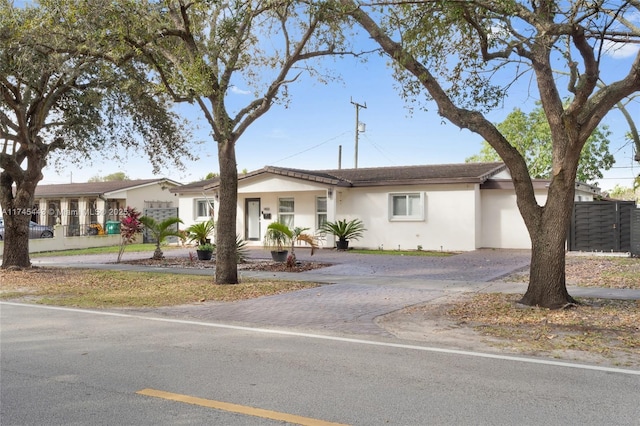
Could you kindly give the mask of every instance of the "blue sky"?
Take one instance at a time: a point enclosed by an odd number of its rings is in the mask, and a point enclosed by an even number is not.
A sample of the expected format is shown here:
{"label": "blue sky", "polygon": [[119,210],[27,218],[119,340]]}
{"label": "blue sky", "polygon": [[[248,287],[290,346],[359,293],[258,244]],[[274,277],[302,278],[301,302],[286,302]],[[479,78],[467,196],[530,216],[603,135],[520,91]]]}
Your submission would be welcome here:
{"label": "blue sky", "polygon": [[[355,122],[355,108],[351,101],[366,105],[367,109],[360,109],[360,122],[365,123],[367,129],[359,135],[358,167],[398,166],[422,164],[460,163],[480,150],[482,138],[468,131],[460,129],[440,117],[434,103],[429,103],[427,112],[416,110],[411,114],[395,86],[391,71],[386,65],[386,59],[373,54],[368,62],[361,63],[351,59],[338,60],[331,64],[342,77],[342,82],[319,83],[307,77],[289,86],[292,101],[287,108],[277,105],[251,126],[238,142],[236,148],[238,169],[251,171],[269,165],[285,167],[315,169],[338,168],[338,146],[342,145],[342,168],[354,167]],[[185,183],[201,179],[209,172],[219,170],[215,143],[209,135],[210,129],[197,109],[180,105],[179,112],[200,128],[195,136],[206,143],[195,148],[199,160],[188,163],[185,172],[170,167],[155,177],[147,160],[132,153],[125,163],[104,161],[83,166],[77,164],[65,166],[63,170],[45,169],[42,184],[84,182],[93,176],[123,171],[131,178],[167,177]],[[640,173],[640,165],[633,162],[633,146],[623,138],[628,127],[621,113],[614,110],[602,121],[612,129],[610,150],[616,157],[615,168],[606,172],[599,184],[602,189],[610,189],[616,184],[631,186],[634,177]],[[526,112],[533,110],[535,99],[528,94],[527,79],[511,92],[503,107],[487,116],[494,122],[500,122],[517,105]],[[248,103],[252,96],[243,93],[240,86],[238,93],[233,93],[230,102]],[[628,110],[640,125],[640,98],[628,106]],[[617,60],[621,64],[629,64],[630,57]],[[628,66],[615,68],[628,71]]]}

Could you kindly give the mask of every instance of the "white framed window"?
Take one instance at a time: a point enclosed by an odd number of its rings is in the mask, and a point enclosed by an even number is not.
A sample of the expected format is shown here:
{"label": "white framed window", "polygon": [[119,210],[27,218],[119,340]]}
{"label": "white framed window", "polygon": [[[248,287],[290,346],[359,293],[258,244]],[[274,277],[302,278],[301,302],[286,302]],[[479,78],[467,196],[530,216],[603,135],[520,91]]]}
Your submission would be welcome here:
{"label": "white framed window", "polygon": [[293,229],[294,225],[295,203],[293,198],[279,198],[278,203],[278,221],[286,225],[291,229]]}
{"label": "white framed window", "polygon": [[415,193],[397,193],[389,194],[389,221],[424,221],[425,215],[424,192],[417,192]]}
{"label": "white framed window", "polygon": [[327,221],[327,197],[316,197],[316,229],[320,229]]}
{"label": "white framed window", "polygon": [[199,199],[195,200],[194,213],[194,218],[210,218],[213,214],[213,209],[210,205],[209,201],[205,199]]}

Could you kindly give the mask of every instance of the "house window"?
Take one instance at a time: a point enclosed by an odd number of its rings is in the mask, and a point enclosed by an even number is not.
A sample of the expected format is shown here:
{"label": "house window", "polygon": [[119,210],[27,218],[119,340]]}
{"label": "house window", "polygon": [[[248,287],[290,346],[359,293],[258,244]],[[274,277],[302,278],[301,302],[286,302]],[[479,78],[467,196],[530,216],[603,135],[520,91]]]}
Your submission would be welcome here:
{"label": "house window", "polygon": [[290,228],[293,228],[294,224],[294,198],[279,198],[278,217],[278,221],[286,225]]}
{"label": "house window", "polygon": [[424,193],[419,193],[389,194],[389,220],[394,221],[424,221]]}
{"label": "house window", "polygon": [[195,211],[195,218],[208,218],[213,216],[213,209],[210,205],[208,201],[206,199],[204,200],[196,200]]}
{"label": "house window", "polygon": [[316,197],[316,229],[320,229],[327,221],[327,197]]}

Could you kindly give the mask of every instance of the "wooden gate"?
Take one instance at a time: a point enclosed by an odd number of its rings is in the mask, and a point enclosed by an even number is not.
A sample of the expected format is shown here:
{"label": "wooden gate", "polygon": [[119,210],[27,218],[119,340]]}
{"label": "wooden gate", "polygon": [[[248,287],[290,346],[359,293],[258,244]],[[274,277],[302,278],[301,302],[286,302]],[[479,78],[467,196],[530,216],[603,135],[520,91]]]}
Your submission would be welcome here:
{"label": "wooden gate", "polygon": [[632,213],[636,208],[634,202],[625,201],[575,202],[569,235],[569,242],[568,246],[570,251],[630,252],[631,248],[631,219]]}

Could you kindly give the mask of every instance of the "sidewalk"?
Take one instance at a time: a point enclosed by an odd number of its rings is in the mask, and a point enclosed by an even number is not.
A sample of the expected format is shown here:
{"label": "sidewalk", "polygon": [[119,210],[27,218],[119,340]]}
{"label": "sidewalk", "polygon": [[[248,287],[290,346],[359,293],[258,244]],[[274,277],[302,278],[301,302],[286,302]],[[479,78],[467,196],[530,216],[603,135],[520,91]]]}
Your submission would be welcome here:
{"label": "sidewalk", "polygon": [[[389,255],[367,255],[321,250],[311,258],[308,250],[296,249],[297,259],[333,263],[329,267],[298,273],[283,273],[248,271],[239,271],[240,278],[247,277],[302,280],[327,284],[316,288],[236,302],[209,302],[171,307],[147,309],[126,309],[131,312],[185,319],[310,330],[362,335],[393,336],[375,323],[376,318],[410,306],[422,304],[439,299],[449,299],[463,293],[484,292],[525,293],[526,283],[504,283],[490,281],[528,266],[530,254],[527,250],[480,250],[447,257],[424,257]],[[45,265],[119,270],[152,270],[183,274],[214,275],[214,269],[165,268],[113,263],[116,255],[34,258],[31,263],[40,267]],[[586,288],[572,287],[568,290],[573,296],[640,300],[640,290]],[[253,259],[269,259],[268,251],[252,249],[249,256]],[[165,252],[166,257],[187,256],[190,249],[178,249]],[[150,253],[125,253],[124,260],[150,257]]]}

